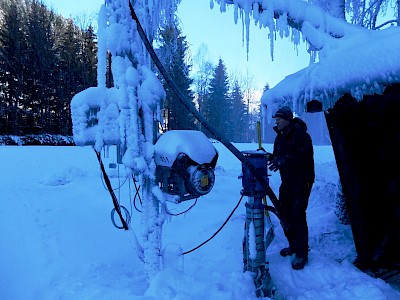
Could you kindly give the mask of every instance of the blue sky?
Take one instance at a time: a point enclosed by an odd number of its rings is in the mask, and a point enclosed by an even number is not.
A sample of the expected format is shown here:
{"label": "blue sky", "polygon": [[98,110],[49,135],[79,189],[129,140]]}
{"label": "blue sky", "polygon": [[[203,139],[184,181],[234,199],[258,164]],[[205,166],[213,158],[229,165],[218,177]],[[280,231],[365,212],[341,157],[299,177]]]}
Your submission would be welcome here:
{"label": "blue sky", "polygon": [[[202,43],[207,45],[211,60],[215,65],[221,57],[227,66],[228,74],[232,72],[238,72],[244,75],[247,71],[254,79],[254,88],[262,90],[267,82],[271,88],[287,76],[307,66],[309,62],[309,57],[305,49],[305,45],[300,46],[297,52],[289,41],[278,38],[275,42],[274,61],[271,60],[270,47],[267,29],[260,29],[256,26],[250,27],[250,48],[248,61],[245,43],[242,37],[242,26],[239,19],[238,25],[234,23],[233,10],[228,6],[228,12],[221,13],[217,4],[211,11],[210,6],[210,0],[182,0],[178,10],[178,15],[181,20],[183,32],[190,46],[193,57]],[[44,0],[47,5],[66,17],[73,17],[83,15],[95,15],[105,0],[70,0],[66,1]]]}
{"label": "blue sky", "polygon": [[49,8],[53,8],[55,12],[62,14],[64,17],[68,17],[72,16],[72,17],[80,15],[84,13],[97,13],[102,4],[104,4],[105,0],[47,0],[42,0]]}
{"label": "blue sky", "polygon": [[205,43],[208,47],[212,60],[216,64],[220,56],[227,65],[228,72],[237,70],[245,74],[247,69],[254,77],[255,83],[259,89],[263,88],[268,81],[270,87],[275,85],[286,76],[295,72],[307,66],[309,62],[309,57],[305,49],[305,45],[298,50],[304,53],[297,57],[297,53],[292,44],[285,40],[277,39],[275,42],[274,61],[271,60],[270,45],[268,38],[268,30],[264,28],[260,29],[256,26],[251,26],[250,31],[249,59],[247,62],[247,55],[245,41],[243,41],[241,19],[235,25],[234,20],[233,7],[228,6],[226,13],[221,13],[217,5],[211,10],[209,4],[210,0],[201,0],[195,1],[187,0],[183,0],[178,9],[178,15],[182,22],[183,31],[186,36],[187,41],[193,46],[191,50],[194,55],[201,43]]}

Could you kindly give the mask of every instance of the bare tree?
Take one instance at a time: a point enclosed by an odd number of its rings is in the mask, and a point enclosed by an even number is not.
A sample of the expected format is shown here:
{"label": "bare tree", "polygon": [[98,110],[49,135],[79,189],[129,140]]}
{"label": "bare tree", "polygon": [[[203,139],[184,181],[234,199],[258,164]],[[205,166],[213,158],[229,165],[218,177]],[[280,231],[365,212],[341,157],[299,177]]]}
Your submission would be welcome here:
{"label": "bare tree", "polygon": [[[193,83],[195,95],[195,100],[197,103],[197,107],[200,113],[204,114],[204,104],[208,95],[210,84],[214,71],[214,67],[209,58],[208,48],[205,44],[201,44],[198,49],[193,59]],[[201,127],[201,124],[198,125]]]}

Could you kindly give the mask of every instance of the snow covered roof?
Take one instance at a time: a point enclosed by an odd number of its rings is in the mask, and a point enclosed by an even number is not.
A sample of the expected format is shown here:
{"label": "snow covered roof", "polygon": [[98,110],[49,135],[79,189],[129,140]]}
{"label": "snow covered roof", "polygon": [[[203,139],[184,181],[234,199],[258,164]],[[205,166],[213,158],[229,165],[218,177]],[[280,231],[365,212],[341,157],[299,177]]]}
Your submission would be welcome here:
{"label": "snow covered roof", "polygon": [[[394,26],[380,30],[373,30],[346,22],[341,16],[342,9],[340,0],[329,7],[332,15],[311,1],[291,0],[272,0],[268,1],[258,0],[210,0],[218,2],[221,11],[226,11],[226,6],[231,4],[234,8],[234,19],[236,23],[240,17],[246,28],[246,41],[248,46],[250,19],[253,19],[256,25],[269,31],[272,59],[274,50],[274,39],[279,36],[283,38],[289,38],[296,46],[302,41],[307,41],[313,56],[318,54],[318,63],[313,59],[309,66],[287,77],[274,87],[265,92],[261,99],[269,120],[279,107],[286,105],[292,106],[293,110],[300,114],[304,111],[305,105],[308,101],[316,99],[323,103],[323,110],[332,107],[336,100],[345,93],[350,93],[357,99],[361,100],[364,94],[382,93],[385,87],[391,83],[400,82],[400,28]],[[336,16],[334,12],[339,12]]]}
{"label": "snow covered roof", "polygon": [[366,30],[331,41],[328,48],[326,45],[320,55],[320,61],[316,63],[311,63],[308,67],[288,76],[273,88],[265,92],[260,100],[266,108],[268,118],[282,105],[292,104],[294,111],[303,112],[306,102],[315,99],[321,101],[324,109],[332,107],[337,99],[345,93],[350,93],[357,99],[361,100],[364,94],[382,93],[385,87],[391,83],[400,82],[400,27],[391,27],[381,30]]}

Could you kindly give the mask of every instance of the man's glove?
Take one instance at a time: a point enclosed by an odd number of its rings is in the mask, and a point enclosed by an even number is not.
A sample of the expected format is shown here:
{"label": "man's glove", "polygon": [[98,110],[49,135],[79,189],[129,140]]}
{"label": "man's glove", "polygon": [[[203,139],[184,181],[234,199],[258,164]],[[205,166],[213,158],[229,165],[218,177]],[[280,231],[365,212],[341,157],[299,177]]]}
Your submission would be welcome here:
{"label": "man's glove", "polygon": [[266,153],[267,163],[270,163],[274,158],[274,157],[273,153],[266,152],[268,153]]}
{"label": "man's glove", "polygon": [[269,171],[270,170],[274,172],[275,172],[280,169],[285,162],[285,159],[282,157],[275,157],[268,163],[269,167]]}

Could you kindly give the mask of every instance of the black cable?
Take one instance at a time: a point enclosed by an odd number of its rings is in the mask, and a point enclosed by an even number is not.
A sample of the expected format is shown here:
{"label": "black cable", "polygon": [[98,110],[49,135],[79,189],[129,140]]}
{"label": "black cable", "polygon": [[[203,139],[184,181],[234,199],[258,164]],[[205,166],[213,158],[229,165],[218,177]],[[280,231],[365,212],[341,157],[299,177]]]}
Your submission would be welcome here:
{"label": "black cable", "polygon": [[128,225],[122,215],[119,204],[114,192],[110,181],[101,158],[101,154],[95,150],[96,155],[99,162],[102,173],[108,190],[112,199],[114,207],[118,214],[121,220],[122,226],[123,224],[123,229],[127,230],[129,229]]}
{"label": "black cable", "polygon": [[[125,215],[126,223],[129,224],[131,220],[131,216],[127,208],[123,206],[119,206],[120,210],[122,209],[124,211]],[[114,207],[111,211],[111,220],[114,226],[119,229],[124,229],[124,227],[122,226],[117,225],[115,221],[115,213],[116,209]]]}
{"label": "black cable", "polygon": [[192,249],[188,251],[182,253],[182,255],[183,255],[187,254],[196,250],[208,242],[212,239],[219,233],[229,220],[238,207],[240,203],[243,198],[243,195],[242,195],[237,204],[228,217],[218,230],[209,238],[205,241],[199,245]]}
{"label": "black cable", "polygon": [[265,209],[276,215],[278,217],[276,210],[273,206],[267,205],[266,205]]}
{"label": "black cable", "polygon": [[195,202],[190,207],[184,211],[176,214],[171,213],[167,211],[166,213],[169,215],[174,216],[178,216],[187,212],[193,208],[197,203],[198,198],[196,198]]}
{"label": "black cable", "polygon": [[137,187],[136,182],[136,181],[133,176],[132,174],[132,177],[135,187],[136,192],[135,193],[134,199],[135,199],[137,195],[139,199],[141,205],[143,205],[142,202],[139,192],[140,188],[140,184],[139,187]]}
{"label": "black cable", "polygon": [[[116,188],[113,188],[113,191],[116,191],[120,189],[127,181],[127,177],[128,178],[126,175],[124,182]],[[102,173],[101,178],[101,179],[104,189],[108,190],[108,189],[105,184],[104,180],[104,176]]]}
{"label": "black cable", "polygon": [[133,201],[134,208],[139,212],[141,213],[142,212],[141,210],[137,208],[136,203],[136,197],[138,196],[141,206],[142,204],[142,203],[139,192],[140,188],[140,184],[138,188],[136,185],[136,181],[134,181],[135,189],[136,191]]}
{"label": "black cable", "polygon": [[128,176],[126,176],[124,182],[121,184],[116,188],[113,190],[118,190],[122,188],[122,185],[123,187],[126,183],[128,179]]}
{"label": "black cable", "polygon": [[128,184],[129,188],[129,194],[128,192],[129,196],[129,200],[130,210],[131,216],[133,211],[132,208],[133,204],[132,203],[131,188],[131,184],[129,180]]}

